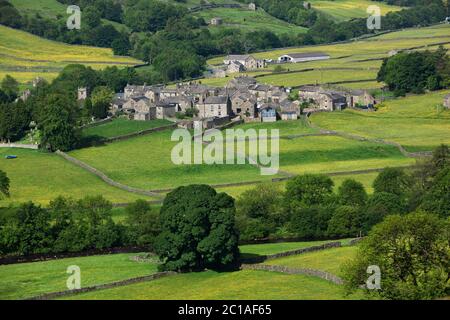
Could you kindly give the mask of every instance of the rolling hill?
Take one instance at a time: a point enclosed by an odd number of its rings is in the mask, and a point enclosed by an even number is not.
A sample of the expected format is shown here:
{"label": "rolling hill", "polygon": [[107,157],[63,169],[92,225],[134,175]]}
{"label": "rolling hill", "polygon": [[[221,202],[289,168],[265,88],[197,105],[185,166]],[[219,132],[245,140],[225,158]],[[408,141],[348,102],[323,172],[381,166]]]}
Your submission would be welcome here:
{"label": "rolling hill", "polygon": [[143,62],[129,57],[124,57],[114,56],[111,49],[76,45],[70,45],[41,38],[25,32],[0,25],[0,80],[7,74],[9,74],[17,79],[20,83],[25,84],[29,82],[38,76],[51,80],[56,77],[59,71],[69,64],[79,63],[90,66],[95,69],[99,69],[109,66],[134,66]]}

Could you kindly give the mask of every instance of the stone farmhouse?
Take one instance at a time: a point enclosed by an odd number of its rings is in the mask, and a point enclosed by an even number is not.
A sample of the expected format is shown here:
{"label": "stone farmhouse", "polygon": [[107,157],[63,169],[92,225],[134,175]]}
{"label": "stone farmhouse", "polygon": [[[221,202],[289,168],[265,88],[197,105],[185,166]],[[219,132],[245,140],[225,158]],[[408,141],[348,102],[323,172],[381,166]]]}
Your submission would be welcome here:
{"label": "stone farmhouse", "polygon": [[449,94],[445,96],[444,101],[444,107],[448,108],[449,110],[450,108],[450,94]]}
{"label": "stone farmhouse", "polygon": [[328,54],[321,52],[312,52],[310,53],[296,53],[286,54],[279,57],[278,60],[279,63],[297,63],[304,62],[322,60],[326,60],[331,58]]}
{"label": "stone farmhouse", "polygon": [[311,106],[304,111],[311,112],[320,110],[325,111],[330,111],[341,110],[347,107],[356,108],[354,107],[362,106],[370,108],[376,104],[375,98],[366,91],[360,90],[340,90],[326,89],[319,86],[304,86],[299,89],[299,101],[308,103]]}
{"label": "stone farmhouse", "polygon": [[241,72],[245,71],[258,69],[265,68],[266,65],[265,60],[257,59],[250,55],[230,55],[225,58],[223,62],[227,68],[227,72],[230,73]]}

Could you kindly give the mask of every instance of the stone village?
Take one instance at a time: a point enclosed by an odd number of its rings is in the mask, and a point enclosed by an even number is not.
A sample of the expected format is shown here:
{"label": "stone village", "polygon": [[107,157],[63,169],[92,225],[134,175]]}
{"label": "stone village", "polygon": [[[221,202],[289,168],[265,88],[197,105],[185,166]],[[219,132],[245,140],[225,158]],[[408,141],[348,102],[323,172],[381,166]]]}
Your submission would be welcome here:
{"label": "stone village", "polygon": [[[376,101],[368,92],[357,90],[339,90],[327,89],[320,86],[306,86],[298,88],[298,97],[292,98],[291,89],[282,87],[258,83],[254,77],[240,76],[233,79],[224,87],[214,87],[195,82],[177,84],[173,87],[162,86],[128,85],[124,88],[124,92],[116,94],[110,108],[111,115],[127,115],[131,120],[146,121],[157,119],[176,119],[183,115],[190,114],[194,117],[176,120],[180,127],[193,128],[195,120],[201,120],[204,130],[225,124],[234,119],[241,119],[246,122],[274,122],[280,120],[294,120],[299,118],[301,112],[306,113],[321,111],[332,111],[358,107],[372,108]],[[85,100],[86,92],[82,87],[79,91],[79,100]]]}

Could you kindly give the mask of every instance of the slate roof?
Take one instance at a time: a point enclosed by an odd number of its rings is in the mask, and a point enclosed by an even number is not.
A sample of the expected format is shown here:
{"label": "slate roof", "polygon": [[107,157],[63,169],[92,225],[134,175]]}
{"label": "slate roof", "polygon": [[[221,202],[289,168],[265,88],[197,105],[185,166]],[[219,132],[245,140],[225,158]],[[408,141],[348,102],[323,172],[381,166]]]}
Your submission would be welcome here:
{"label": "slate roof", "polygon": [[210,96],[206,98],[204,103],[207,104],[226,104],[228,100],[228,97],[226,96]]}

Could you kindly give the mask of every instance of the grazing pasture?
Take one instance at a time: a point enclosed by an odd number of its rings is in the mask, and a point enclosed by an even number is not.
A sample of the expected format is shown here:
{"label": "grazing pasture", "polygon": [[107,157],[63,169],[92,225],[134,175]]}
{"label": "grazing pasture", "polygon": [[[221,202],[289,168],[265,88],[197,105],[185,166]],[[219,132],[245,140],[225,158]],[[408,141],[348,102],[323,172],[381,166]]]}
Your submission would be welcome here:
{"label": "grazing pasture", "polygon": [[119,67],[132,66],[142,63],[134,58],[114,56],[111,49],[76,45],[71,45],[44,39],[26,32],[6,27],[0,25],[0,76],[1,80],[7,73],[16,78],[23,84],[29,82],[38,76],[42,77],[48,80],[54,79],[59,71],[69,64],[79,63],[99,69],[115,65]]}
{"label": "grazing pasture", "polygon": [[[326,243],[333,242],[334,240],[324,240],[325,241],[315,241],[293,242],[280,242],[276,243],[256,244],[252,244],[242,245],[238,248],[240,248],[241,255],[245,257],[251,255],[268,255],[280,253],[293,250],[301,249],[309,247],[321,245]],[[335,240],[336,242],[341,240]]]}
{"label": "grazing pasture", "polygon": [[20,299],[32,297],[40,294],[67,290],[66,282],[70,274],[65,273],[68,267],[74,265],[80,267],[81,274],[81,286],[83,287],[113,282],[131,278],[149,275],[157,271],[157,260],[154,262],[136,262],[129,259],[137,254],[133,253],[128,254],[117,254],[69,258],[39,262],[25,263],[6,265],[0,266],[0,299]]}
{"label": "grazing pasture", "polygon": [[144,300],[148,299],[165,300],[190,300],[219,299],[229,300],[250,299],[289,300],[358,299],[362,298],[361,293],[346,297],[342,287],[319,278],[301,275],[291,275],[275,272],[243,270],[235,272],[217,272],[211,271],[183,274],[163,278],[149,282],[145,282],[117,288],[98,291],[66,297],[68,299],[87,299],[91,300],[102,299],[110,300],[131,299]]}
{"label": "grazing pasture", "polygon": [[171,155],[172,148],[179,143],[171,140],[171,129],[151,134],[97,147],[93,147],[72,151],[70,155],[89,164],[105,173],[114,180],[135,187],[147,189],[159,189],[174,188],[181,185],[200,183],[214,184],[233,183],[247,181],[269,180],[274,176],[261,176],[259,169],[249,164],[243,165],[223,165],[217,164],[209,165],[205,164],[197,165],[177,165],[172,162]]}
{"label": "grazing pasture", "polygon": [[358,170],[362,170],[382,168],[389,166],[404,166],[413,164],[415,160],[403,156],[397,148],[375,143],[351,140],[336,136],[312,136],[308,137],[303,137],[292,140],[281,140],[280,145],[280,165],[282,170],[295,174],[316,173],[348,172]]}
{"label": "grazing pasture", "polygon": [[106,123],[92,127],[85,128],[83,131],[83,136],[87,137],[91,136],[95,136],[105,138],[110,138],[120,136],[154,128],[166,126],[171,124],[172,122],[165,120],[158,119],[149,121],[137,121],[129,120],[126,118],[118,118]]}
{"label": "grazing pasture", "polygon": [[343,264],[353,258],[357,250],[357,246],[343,246],[345,247],[332,248],[324,250],[306,253],[299,255],[292,256],[275,259],[264,262],[264,264],[284,266],[294,268],[306,268],[315,269],[331,273],[336,275],[340,274]]}
{"label": "grazing pasture", "polygon": [[204,18],[207,23],[214,17],[219,17],[223,19],[223,25],[219,26],[210,26],[209,29],[213,32],[217,29],[233,27],[248,32],[262,30],[268,30],[278,34],[289,33],[303,33],[307,31],[307,29],[278,19],[270,15],[261,9],[254,11],[249,10],[246,8],[239,9],[233,8],[217,8],[213,9],[203,10],[193,15]]}
{"label": "grazing pasture", "polygon": [[450,110],[445,110],[442,106],[444,96],[450,92],[448,89],[443,91],[429,93],[421,95],[413,95],[403,98],[385,101],[381,106],[377,112],[367,112],[352,110],[346,110],[342,112],[326,113],[328,114],[320,113],[314,114],[311,118],[312,123],[322,128],[356,134],[364,137],[382,139],[399,143],[409,151],[419,151],[430,150],[442,143],[450,144]]}
{"label": "grazing pasture", "polygon": [[374,5],[378,6],[381,10],[381,14],[383,16],[389,12],[398,11],[402,8],[397,6],[387,4],[383,2],[377,2],[366,0],[312,0],[308,2],[310,2],[313,8],[329,16],[338,21],[349,20],[355,18],[361,18],[368,17],[367,8]]}
{"label": "grazing pasture", "polygon": [[[0,200],[0,205],[7,205],[13,203],[30,201],[45,205],[51,200],[60,195],[69,196],[75,198],[80,198],[89,195],[102,195],[107,199],[114,202],[129,202],[141,198],[152,200],[152,198],[141,195],[136,195],[108,185],[99,178],[84,170],[68,162],[55,154],[32,150],[4,148],[0,148],[0,170],[4,170],[10,179],[11,186],[10,189],[11,197]],[[18,155],[17,159],[8,160],[4,157],[11,154]]]}

